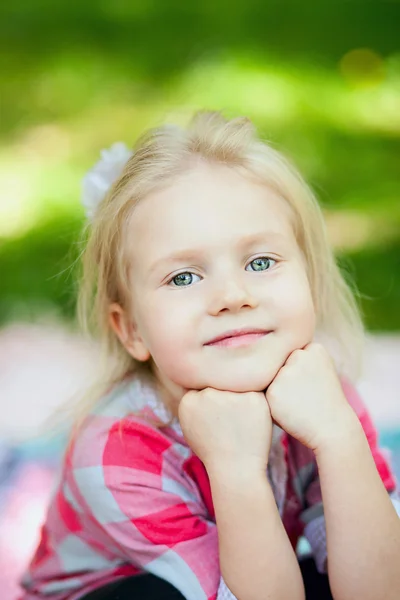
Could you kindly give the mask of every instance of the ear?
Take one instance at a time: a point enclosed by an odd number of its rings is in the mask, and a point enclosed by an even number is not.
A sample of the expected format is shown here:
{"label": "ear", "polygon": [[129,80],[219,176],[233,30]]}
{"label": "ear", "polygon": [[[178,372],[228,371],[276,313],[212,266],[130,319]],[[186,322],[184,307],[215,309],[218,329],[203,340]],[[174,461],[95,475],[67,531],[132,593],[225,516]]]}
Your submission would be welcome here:
{"label": "ear", "polygon": [[130,320],[125,312],[119,304],[114,303],[109,306],[109,321],[110,325],[122,344],[130,355],[135,359],[141,362],[147,361],[151,356],[134,323]]}

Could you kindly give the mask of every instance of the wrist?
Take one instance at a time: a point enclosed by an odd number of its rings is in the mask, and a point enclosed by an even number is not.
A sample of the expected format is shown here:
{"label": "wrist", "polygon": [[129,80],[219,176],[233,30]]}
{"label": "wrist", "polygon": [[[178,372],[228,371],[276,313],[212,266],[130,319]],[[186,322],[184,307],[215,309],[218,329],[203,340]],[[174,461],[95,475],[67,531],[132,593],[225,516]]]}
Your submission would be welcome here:
{"label": "wrist", "polygon": [[351,414],[337,426],[326,430],[318,442],[314,450],[317,459],[328,454],[334,453],[336,455],[340,454],[344,456],[348,455],[355,447],[365,443],[365,435],[362,426],[355,413],[351,412]]}
{"label": "wrist", "polygon": [[265,481],[268,483],[267,474],[267,465],[258,460],[226,460],[219,458],[212,461],[208,461],[205,465],[211,482],[216,481],[230,487],[241,487],[255,484],[256,482]]}
{"label": "wrist", "polygon": [[220,519],[222,514],[226,516],[228,509],[236,510],[241,506],[241,510],[250,511],[254,515],[254,511],[268,511],[269,515],[274,509],[278,510],[273,491],[268,479],[266,469],[262,471],[257,468],[235,468],[234,464],[228,470],[224,464],[219,463],[213,465],[207,469],[209,477],[210,485],[216,514]]}

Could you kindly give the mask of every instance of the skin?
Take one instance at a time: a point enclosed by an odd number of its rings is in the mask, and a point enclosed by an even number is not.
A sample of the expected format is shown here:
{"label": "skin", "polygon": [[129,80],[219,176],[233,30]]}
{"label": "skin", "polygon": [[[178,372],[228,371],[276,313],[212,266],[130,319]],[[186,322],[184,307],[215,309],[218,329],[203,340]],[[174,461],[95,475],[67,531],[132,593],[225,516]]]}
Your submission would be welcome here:
{"label": "skin", "polygon": [[[234,392],[258,391],[265,390],[293,350],[303,347],[312,340],[315,326],[315,313],[304,260],[293,233],[291,212],[286,202],[266,187],[246,179],[231,168],[202,163],[178,179],[169,187],[151,194],[135,209],[129,228],[131,267],[131,303],[128,316],[116,304],[111,307],[111,322],[129,352],[138,360],[153,360],[158,380],[171,398],[170,405],[175,414],[183,394],[189,390],[200,390],[207,387]],[[240,348],[224,348],[204,345],[207,341],[229,330],[255,326],[271,332],[249,346]],[[167,261],[168,257],[186,251],[190,257]],[[177,286],[175,276],[186,278],[186,285]],[[262,259],[259,271],[253,259]]]}
{"label": "skin", "polygon": [[[115,303],[110,308],[110,323],[128,352],[139,361],[152,360],[163,397],[172,412],[178,416],[187,442],[204,463],[209,475],[217,521],[222,575],[235,595],[243,600],[305,598],[297,560],[286,535],[266,475],[273,420],[295,438],[314,451],[319,469],[327,532],[329,578],[335,600],[359,598],[399,598],[400,580],[397,557],[400,553],[400,522],[377,472],[363,430],[345,398],[333,364],[324,347],[312,342],[316,319],[305,261],[294,237],[292,215],[286,202],[272,191],[241,176],[231,168],[200,163],[169,187],[151,194],[134,210],[129,229],[131,268],[131,302],[126,312]],[[205,345],[215,336],[241,327],[258,327],[270,333],[241,348]],[[166,261],[167,257],[183,251],[191,255]],[[188,285],[176,286],[178,279]]]}

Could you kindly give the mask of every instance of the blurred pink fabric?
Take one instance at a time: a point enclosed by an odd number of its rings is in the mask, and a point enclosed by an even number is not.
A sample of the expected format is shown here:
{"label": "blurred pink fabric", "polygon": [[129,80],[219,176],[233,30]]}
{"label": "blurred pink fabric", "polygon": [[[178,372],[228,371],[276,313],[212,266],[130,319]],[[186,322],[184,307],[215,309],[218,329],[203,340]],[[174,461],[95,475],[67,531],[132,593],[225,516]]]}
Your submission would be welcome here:
{"label": "blurred pink fabric", "polygon": [[21,572],[28,561],[38,542],[39,532],[39,525],[43,520],[49,496],[54,480],[54,474],[53,470],[40,465],[28,464],[21,467],[13,486],[4,502],[0,523],[0,587],[2,600],[14,600],[18,597],[19,589],[18,582]]}

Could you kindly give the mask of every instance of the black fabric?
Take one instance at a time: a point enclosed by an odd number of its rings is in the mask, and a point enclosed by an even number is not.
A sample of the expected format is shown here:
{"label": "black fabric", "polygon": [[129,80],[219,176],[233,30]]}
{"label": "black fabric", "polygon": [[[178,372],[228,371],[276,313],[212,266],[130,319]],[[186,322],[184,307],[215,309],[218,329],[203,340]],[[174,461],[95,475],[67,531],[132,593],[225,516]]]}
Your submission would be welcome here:
{"label": "black fabric", "polygon": [[81,600],[176,600],[185,600],[184,596],[169,583],[166,581],[150,574],[144,574],[117,580],[117,581],[106,585],[85,595]]}
{"label": "black fabric", "polygon": [[[118,580],[89,593],[80,600],[185,600],[184,596],[169,583],[151,574],[146,574]],[[306,600],[333,600],[330,589],[327,575],[321,575],[316,569],[314,560],[311,558],[307,558],[300,561],[300,566],[306,590]]]}
{"label": "black fabric", "polygon": [[333,600],[329,584],[328,575],[319,573],[316,568],[314,559],[310,557],[300,560],[300,567],[302,574],[306,592],[306,600]]}

